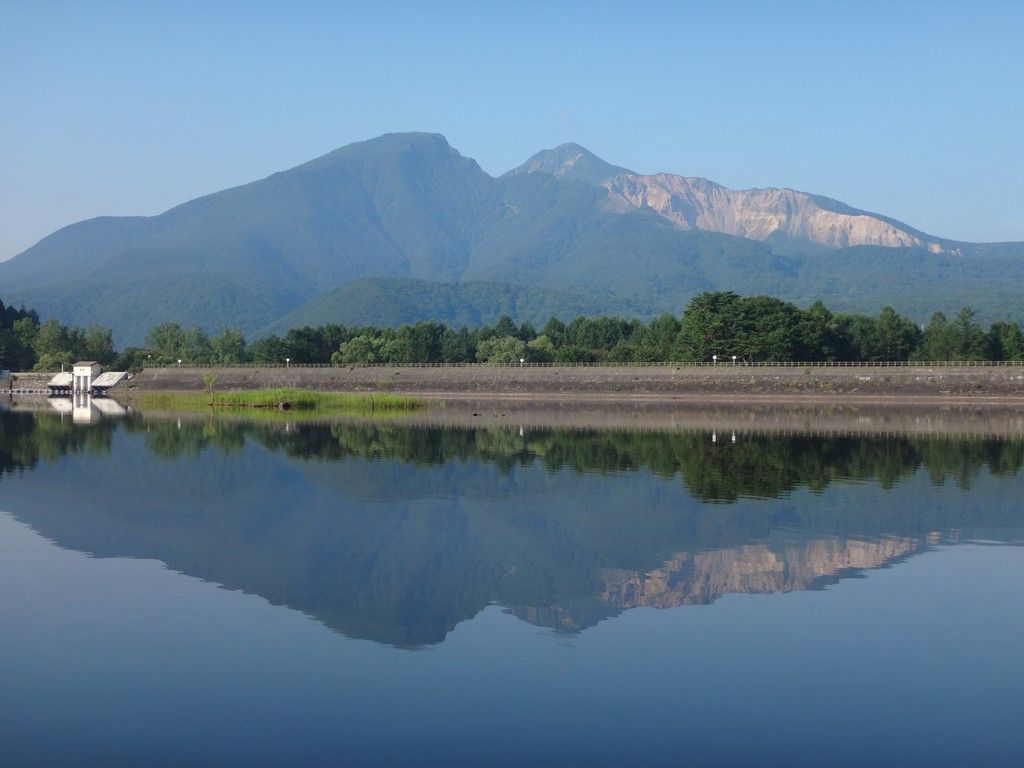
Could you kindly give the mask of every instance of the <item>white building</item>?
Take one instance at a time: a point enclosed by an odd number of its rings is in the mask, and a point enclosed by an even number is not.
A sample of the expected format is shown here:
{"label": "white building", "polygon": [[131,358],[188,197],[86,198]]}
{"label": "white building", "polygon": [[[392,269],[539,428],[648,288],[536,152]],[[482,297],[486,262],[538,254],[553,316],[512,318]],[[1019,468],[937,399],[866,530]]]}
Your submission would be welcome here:
{"label": "white building", "polygon": [[51,396],[58,396],[65,397],[79,394],[103,397],[107,395],[108,391],[130,377],[127,372],[118,372],[112,371],[102,372],[99,363],[92,361],[81,361],[74,364],[72,372],[62,372],[55,375],[48,383]]}
{"label": "white building", "polygon": [[73,392],[90,392],[92,388],[93,380],[99,376],[101,371],[101,367],[99,363],[95,361],[81,361],[74,364],[73,369]]}

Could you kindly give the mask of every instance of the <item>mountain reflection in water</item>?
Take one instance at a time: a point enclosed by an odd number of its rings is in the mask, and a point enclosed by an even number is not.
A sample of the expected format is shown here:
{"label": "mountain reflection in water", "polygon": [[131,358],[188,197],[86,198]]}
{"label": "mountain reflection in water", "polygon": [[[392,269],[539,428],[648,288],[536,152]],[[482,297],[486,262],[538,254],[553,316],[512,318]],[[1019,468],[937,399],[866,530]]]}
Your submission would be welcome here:
{"label": "mountain reflection in water", "polygon": [[564,631],[579,631],[628,608],[707,604],[728,593],[762,593],[822,588],[844,577],[893,563],[935,545],[970,538],[1019,543],[1024,522],[1019,503],[1024,444],[1020,439],[884,438],[745,435],[734,444],[704,432],[485,427],[444,428],[361,422],[320,424],[219,419],[167,420],[134,417],[79,426],[47,413],[2,412],[0,418],[0,498],[3,508],[61,546],[103,557],[158,558],[172,569],[305,612],[346,635],[408,648],[442,641],[455,625],[495,602],[526,621]]}

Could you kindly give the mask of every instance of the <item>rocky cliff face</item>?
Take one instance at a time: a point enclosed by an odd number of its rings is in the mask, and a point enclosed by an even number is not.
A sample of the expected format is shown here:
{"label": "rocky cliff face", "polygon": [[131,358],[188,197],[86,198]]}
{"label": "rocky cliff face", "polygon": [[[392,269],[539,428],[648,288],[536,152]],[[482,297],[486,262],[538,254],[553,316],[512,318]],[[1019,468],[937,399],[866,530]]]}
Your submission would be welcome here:
{"label": "rocky cliff face", "polygon": [[616,211],[652,210],[682,229],[705,230],[757,240],[792,241],[797,244],[811,243],[826,248],[841,248],[854,246],[909,247],[926,248],[936,254],[949,249],[949,244],[920,232],[895,220],[849,207],[835,200],[794,190],[773,188],[733,190],[706,179],[665,173],[643,175],[608,163],[576,144],[564,144],[553,149],[540,152],[507,175],[539,172],[604,187],[609,193],[609,208]]}
{"label": "rocky cliff face", "polygon": [[511,613],[531,623],[564,632],[577,632],[625,610],[639,607],[674,608],[686,605],[707,605],[727,594],[761,594],[810,590],[868,570],[885,566],[937,544],[956,541],[955,533],[932,532],[922,537],[849,538],[825,535],[809,539],[797,537],[782,541],[750,544],[694,553],[678,552],[657,568],[646,572],[626,569],[605,569],[597,575],[602,589],[592,597],[541,607],[516,606],[509,609]]}
{"label": "rocky cliff face", "polygon": [[604,585],[601,601],[616,609],[639,607],[669,608],[693,604],[707,604],[728,593],[767,593],[805,590],[837,580],[843,574],[881,567],[895,560],[918,551],[925,542],[915,538],[887,537],[876,540],[829,537],[798,544],[789,544],[777,549],[765,544],[754,544],[693,554],[679,552],[661,567],[645,574],[624,570],[607,570],[601,575]]}
{"label": "rocky cliff face", "polygon": [[833,201],[789,189],[763,189],[733,190],[705,179],[663,174],[649,175],[623,174],[604,180],[601,185],[608,190],[613,207],[624,202],[635,208],[649,208],[683,229],[708,230],[762,241],[775,238],[807,241],[830,248],[864,245],[891,247],[925,247],[936,254],[943,251],[942,245],[935,240],[875,215],[849,208]]}

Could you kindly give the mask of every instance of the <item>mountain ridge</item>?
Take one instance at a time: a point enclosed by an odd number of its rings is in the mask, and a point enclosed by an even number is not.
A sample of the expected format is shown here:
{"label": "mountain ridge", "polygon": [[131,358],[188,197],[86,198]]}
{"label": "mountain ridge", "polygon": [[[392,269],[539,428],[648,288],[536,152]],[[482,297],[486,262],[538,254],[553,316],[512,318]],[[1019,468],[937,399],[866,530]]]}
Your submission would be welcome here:
{"label": "mountain ridge", "polygon": [[[63,227],[0,266],[0,300],[33,307],[66,323],[110,325],[119,343],[139,343],[149,327],[170,320],[215,331],[226,325],[252,334],[273,325],[308,303],[354,281],[372,278],[453,283],[501,283],[567,297],[565,308],[579,306],[579,290],[610,298],[599,305],[631,309],[641,316],[680,311],[690,297],[706,289],[769,293],[795,301],[823,300],[838,309],[873,311],[888,303],[922,321],[934,310],[952,311],[972,303],[983,318],[1005,315],[1004,297],[1024,281],[1024,244],[969,244],[933,238],[893,219],[861,211],[821,196],[789,190],[738,192],[706,180],[669,174],[643,176],[610,164],[574,143],[543,151],[512,171],[494,178],[436,133],[395,133],[351,144],[258,180],[190,200],[153,217],[98,217]],[[848,225],[863,218],[895,239],[856,244]],[[455,312],[492,316],[495,308],[469,305]],[[429,313],[430,295],[418,310],[406,301],[405,314]]]}
{"label": "mountain ridge", "polygon": [[794,241],[832,248],[871,245],[886,247],[923,247],[936,254],[947,249],[942,245],[951,241],[926,234],[895,219],[856,208],[831,198],[786,187],[732,189],[703,177],[690,177],[672,173],[641,174],[606,163],[579,145],[570,143],[538,153],[506,175],[541,172],[597,184],[608,190],[614,207],[649,208],[682,229],[698,229],[734,235],[761,241]]}

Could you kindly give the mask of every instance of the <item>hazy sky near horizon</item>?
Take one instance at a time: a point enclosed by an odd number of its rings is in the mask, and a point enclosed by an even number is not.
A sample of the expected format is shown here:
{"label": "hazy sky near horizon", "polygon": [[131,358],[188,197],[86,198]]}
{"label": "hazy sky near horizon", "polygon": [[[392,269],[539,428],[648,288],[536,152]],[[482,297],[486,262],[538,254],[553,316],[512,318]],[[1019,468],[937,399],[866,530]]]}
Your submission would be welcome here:
{"label": "hazy sky near horizon", "polygon": [[50,2],[0,2],[0,260],[12,256],[61,226],[96,215],[153,215],[194,197],[260,178],[345,145],[392,131],[435,131],[496,176],[543,148],[574,140],[610,162],[644,173],[663,171],[706,177],[731,187],[784,186],[822,194],[899,219],[935,235],[968,240],[1024,240],[1024,2],[699,2],[651,3],[638,7],[603,2],[516,3]]}

